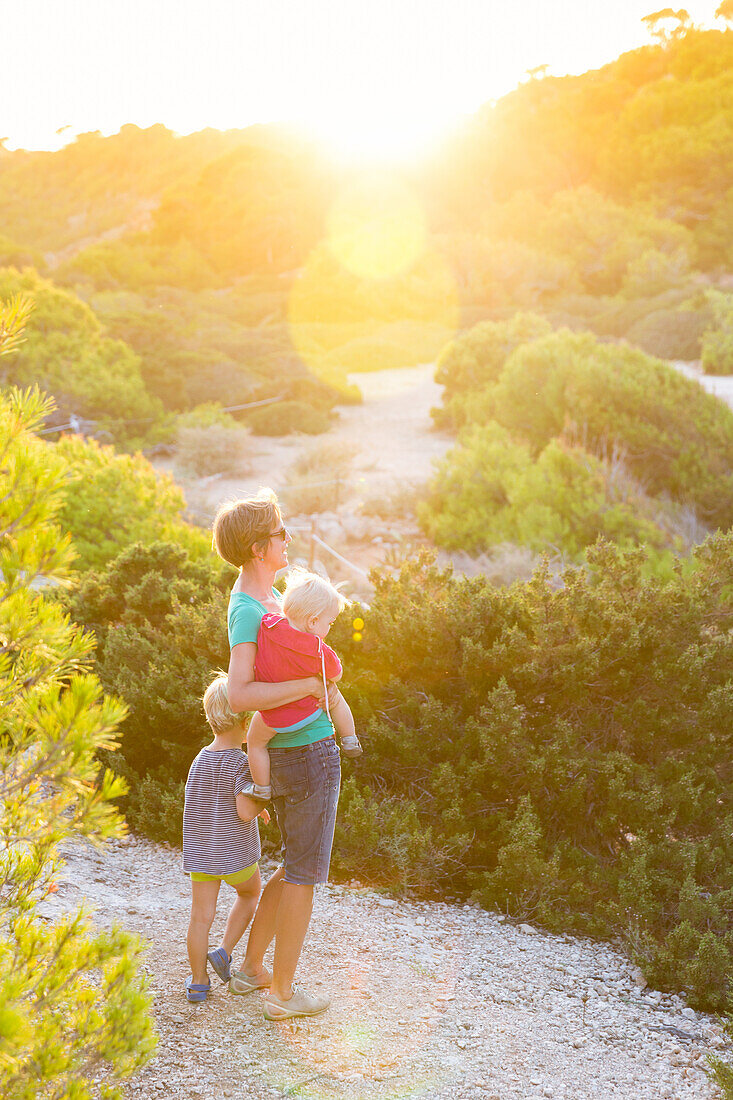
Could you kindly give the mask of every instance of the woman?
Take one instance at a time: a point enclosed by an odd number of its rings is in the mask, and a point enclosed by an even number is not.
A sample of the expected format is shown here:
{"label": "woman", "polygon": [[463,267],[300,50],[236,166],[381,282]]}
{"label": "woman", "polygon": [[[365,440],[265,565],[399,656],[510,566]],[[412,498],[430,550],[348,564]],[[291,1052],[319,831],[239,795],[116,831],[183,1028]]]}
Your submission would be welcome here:
{"label": "woman", "polygon": [[[269,743],[273,802],[283,841],[284,861],[264,889],[251,930],[243,970],[233,973],[231,988],[234,993],[270,986],[264,1010],[268,1020],[320,1014],[328,1007],[330,999],[293,987],[293,981],[312,911],[314,885],[327,882],[340,784],[340,761],[332,724],[325,714],[302,731],[297,727],[274,736]],[[228,621],[231,652],[229,671],[229,701],[233,712],[254,711],[285,705],[310,694],[324,701],[324,685],[317,676],[277,684],[254,681],[257,632],[265,612],[280,612],[279,595],[272,586],[277,572],[288,566],[287,549],[291,537],[285,527],[274,492],[263,489],[254,497],[221,506],[214,523],[214,544],[221,557],[241,570],[231,592]],[[263,966],[263,955],[275,935],[275,945],[272,980]],[[251,723],[263,721],[256,712]]]}

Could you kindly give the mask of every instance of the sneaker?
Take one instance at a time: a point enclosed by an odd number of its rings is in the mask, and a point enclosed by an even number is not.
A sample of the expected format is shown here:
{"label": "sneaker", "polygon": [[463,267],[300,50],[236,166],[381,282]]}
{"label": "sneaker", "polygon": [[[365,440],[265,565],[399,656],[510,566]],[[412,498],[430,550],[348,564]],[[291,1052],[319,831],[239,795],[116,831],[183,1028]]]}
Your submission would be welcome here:
{"label": "sneaker", "polygon": [[265,998],[264,1011],[264,1018],[273,1021],[283,1020],[295,1017],[306,1017],[318,1015],[326,1011],[330,1004],[330,997],[312,995],[296,986],[292,986],[292,996],[288,1000],[282,1001],[271,994]]}
{"label": "sneaker", "polygon": [[341,740],[341,750],[344,756],[348,758],[355,758],[362,755],[363,751],[362,747],[356,735],[350,735]]}
{"label": "sneaker", "polygon": [[244,995],[253,991],[265,989],[269,988],[271,979],[268,973],[260,980],[254,978],[242,971],[232,970],[229,985],[229,990],[230,994],[239,995]]}

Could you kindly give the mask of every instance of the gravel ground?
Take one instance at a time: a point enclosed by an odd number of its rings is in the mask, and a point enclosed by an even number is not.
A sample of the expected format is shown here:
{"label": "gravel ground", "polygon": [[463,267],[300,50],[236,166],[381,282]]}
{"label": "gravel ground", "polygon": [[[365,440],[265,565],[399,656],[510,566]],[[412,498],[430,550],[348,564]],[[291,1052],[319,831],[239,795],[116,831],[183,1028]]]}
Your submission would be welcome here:
{"label": "gravel ground", "polygon": [[[642,989],[636,969],[612,946],[568,937],[546,935],[470,906],[396,901],[355,883],[328,886],[319,891],[299,976],[305,986],[332,995],[332,1007],[323,1017],[274,1025],[263,1020],[261,994],[232,998],[213,976],[214,994],[204,1005],[188,1005],[183,989],[188,972],[184,943],[188,916],[188,882],[180,870],[180,852],[136,838],[128,838],[99,852],[89,847],[71,848],[59,891],[44,903],[47,918],[86,899],[100,925],[118,921],[153,943],[145,965],[151,977],[160,1042],[155,1060],[127,1085],[128,1098],[249,1097],[358,1098],[479,1098],[483,1100],[621,1098],[629,1100],[693,1100],[717,1095],[705,1073],[705,1054],[725,1047],[716,1019],[692,1011],[680,998]],[[229,891],[224,886],[212,942],[219,942]]]}

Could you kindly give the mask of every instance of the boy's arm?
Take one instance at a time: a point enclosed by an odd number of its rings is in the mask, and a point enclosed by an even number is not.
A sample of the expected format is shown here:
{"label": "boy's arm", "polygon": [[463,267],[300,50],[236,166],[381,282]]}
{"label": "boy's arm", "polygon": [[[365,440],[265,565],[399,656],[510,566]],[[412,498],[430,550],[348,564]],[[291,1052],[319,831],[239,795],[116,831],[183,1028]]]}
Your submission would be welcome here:
{"label": "boy's arm", "polygon": [[266,808],[262,808],[262,804],[242,793],[236,794],[236,808],[238,817],[244,822],[249,822],[254,820],[259,816],[265,824],[269,822],[270,816]]}
{"label": "boy's arm", "polygon": [[230,706],[234,713],[250,712],[271,709],[291,703],[310,695],[323,697],[323,686],[319,677],[314,676],[277,683],[256,681],[254,668],[257,648],[255,643],[243,642],[232,646],[228,674],[228,694]]}

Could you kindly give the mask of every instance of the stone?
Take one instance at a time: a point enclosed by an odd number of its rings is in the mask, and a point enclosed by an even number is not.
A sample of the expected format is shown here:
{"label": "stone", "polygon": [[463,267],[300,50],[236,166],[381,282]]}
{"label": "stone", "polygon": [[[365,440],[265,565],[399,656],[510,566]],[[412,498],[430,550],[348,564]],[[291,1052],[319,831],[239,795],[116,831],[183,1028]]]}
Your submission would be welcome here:
{"label": "stone", "polygon": [[523,923],[518,926],[521,932],[526,935],[537,935],[538,933],[536,929],[531,925],[527,923]]}
{"label": "stone", "polygon": [[644,990],[648,983],[640,967],[634,967],[631,974],[631,978],[633,982],[639,989]]}

